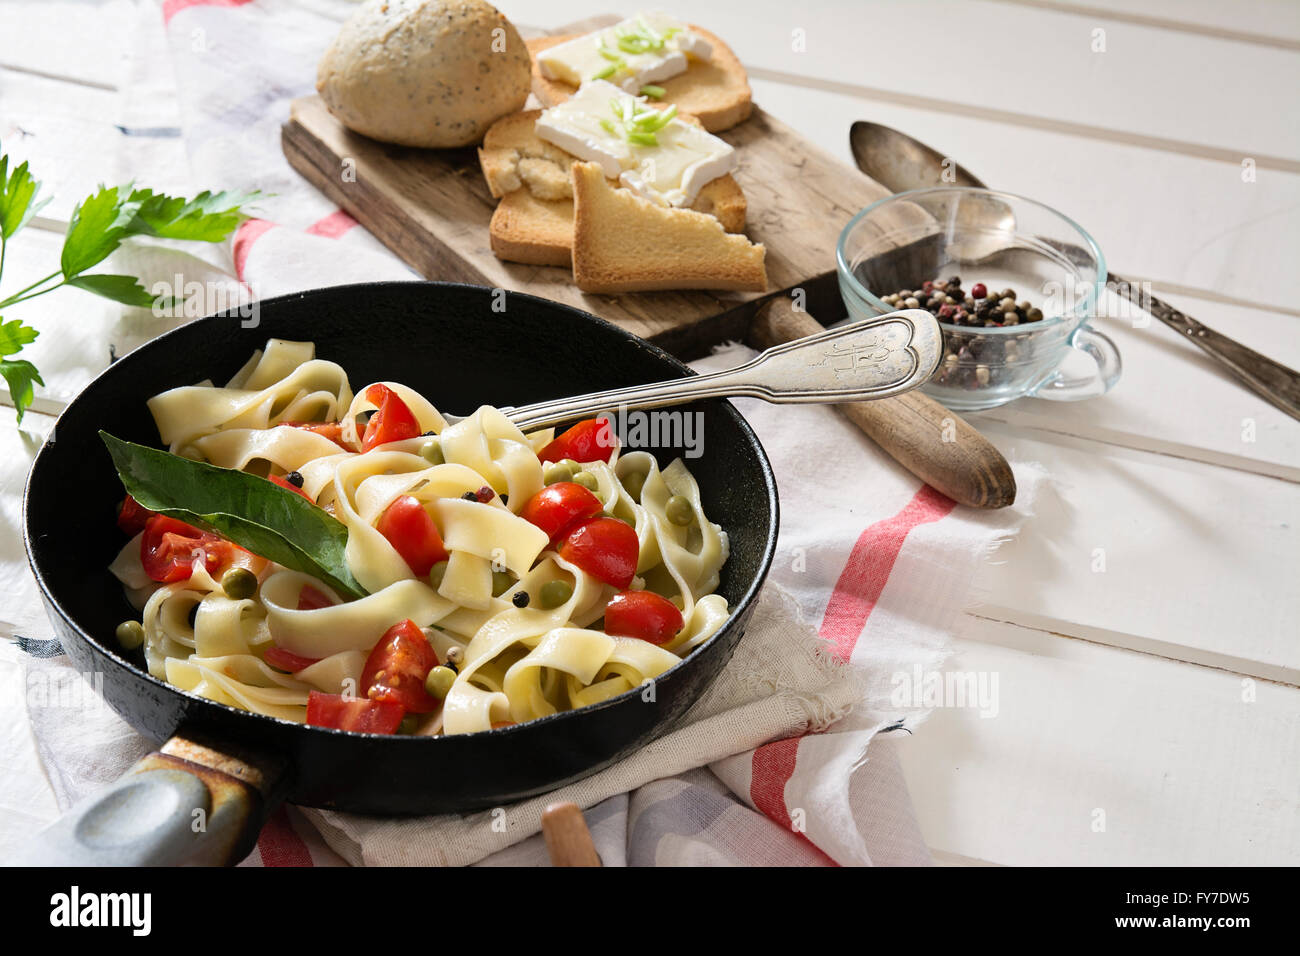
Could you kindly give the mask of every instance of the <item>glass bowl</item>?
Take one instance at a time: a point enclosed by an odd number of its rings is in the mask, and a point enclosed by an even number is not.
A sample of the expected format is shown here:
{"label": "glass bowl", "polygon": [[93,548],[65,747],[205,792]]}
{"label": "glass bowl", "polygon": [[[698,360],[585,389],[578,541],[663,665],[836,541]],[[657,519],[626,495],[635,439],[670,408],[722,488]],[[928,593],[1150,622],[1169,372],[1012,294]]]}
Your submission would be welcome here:
{"label": "glass bowl", "polygon": [[[953,410],[976,410],[998,406],[1027,395],[1056,400],[1078,400],[1102,394],[1115,384],[1122,368],[1118,350],[1109,338],[1088,326],[1107,276],[1104,257],[1092,237],[1068,217],[1038,202],[1008,193],[961,187],[937,187],[896,194],[866,207],[845,226],[836,248],[840,289],[851,318],[873,317],[904,307],[883,301],[903,289],[921,293],[923,284],[958,277],[966,294],[981,282],[993,297],[1008,289],[1043,315],[1031,322],[1018,312],[1007,325],[959,324],[940,318],[945,341],[945,356],[923,391]],[[916,297],[925,308],[928,292]]]}

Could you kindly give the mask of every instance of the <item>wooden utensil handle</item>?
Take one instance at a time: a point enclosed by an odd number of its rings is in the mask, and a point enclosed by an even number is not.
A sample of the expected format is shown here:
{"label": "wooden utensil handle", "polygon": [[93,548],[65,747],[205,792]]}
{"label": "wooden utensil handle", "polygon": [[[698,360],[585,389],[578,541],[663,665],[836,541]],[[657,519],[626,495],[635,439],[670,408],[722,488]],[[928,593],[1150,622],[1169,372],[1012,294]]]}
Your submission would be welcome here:
{"label": "wooden utensil handle", "polygon": [[[986,438],[959,416],[915,390],[900,396],[873,401],[841,404],[836,407],[893,458],[926,483],[961,504],[988,509],[1004,508],[1015,501],[1016,483],[1008,462]],[[764,306],[751,325],[752,344],[761,348],[819,332],[824,328],[809,314],[795,309],[790,299],[780,295]]]}
{"label": "wooden utensil handle", "polygon": [[598,867],[602,865],[580,809],[572,801],[549,805],[542,815],[542,829],[553,867]]}

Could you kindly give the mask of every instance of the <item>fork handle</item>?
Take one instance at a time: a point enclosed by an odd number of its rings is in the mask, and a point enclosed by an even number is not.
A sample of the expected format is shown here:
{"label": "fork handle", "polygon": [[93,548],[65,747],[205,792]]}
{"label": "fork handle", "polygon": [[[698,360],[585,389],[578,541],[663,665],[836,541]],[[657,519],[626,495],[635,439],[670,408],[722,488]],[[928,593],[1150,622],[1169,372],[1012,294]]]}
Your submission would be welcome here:
{"label": "fork handle", "polygon": [[[986,509],[1004,508],[1016,500],[1016,483],[1009,463],[983,435],[953,412],[916,390],[879,401],[841,404],[836,407],[893,458],[927,484],[961,504]],[[751,339],[760,347],[815,333],[822,328],[808,313],[795,310],[787,297],[777,297],[759,314],[751,328]]]}
{"label": "fork handle", "polygon": [[1211,329],[1167,303],[1143,291],[1131,281],[1112,273],[1106,284],[1112,291],[1150,313],[1208,354],[1250,389],[1291,417],[1300,420],[1300,373]]}
{"label": "fork handle", "polygon": [[942,333],[934,317],[922,309],[899,311],[828,330],[813,322],[809,335],[779,342],[742,366],[716,372],[539,403],[506,411],[509,419],[522,429],[543,427],[602,412],[655,408],[717,397],[752,397],[775,403],[799,403],[862,402],[895,396],[923,384],[932,374],[942,355]]}

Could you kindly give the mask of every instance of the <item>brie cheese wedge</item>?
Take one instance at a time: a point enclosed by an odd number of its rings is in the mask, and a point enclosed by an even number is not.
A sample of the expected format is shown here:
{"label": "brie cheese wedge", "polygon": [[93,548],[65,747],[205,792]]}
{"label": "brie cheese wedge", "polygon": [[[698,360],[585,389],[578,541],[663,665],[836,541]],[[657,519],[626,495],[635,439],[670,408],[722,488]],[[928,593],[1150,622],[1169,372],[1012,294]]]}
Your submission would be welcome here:
{"label": "brie cheese wedge", "polygon": [[707,60],[713,51],[711,45],[681,22],[662,13],[644,13],[608,28],[553,46],[537,54],[538,67],[544,77],[577,86],[595,79],[607,79],[631,93],[639,93],[643,86],[678,75],[687,69],[691,59]]}
{"label": "brie cheese wedge", "polygon": [[[615,179],[636,194],[660,205],[680,207],[691,205],[704,185],[736,168],[736,151],[726,142],[695,125],[676,117],[661,125],[663,114],[646,104],[645,98],[635,97],[604,80],[585,82],[570,99],[543,112],[536,123],[536,135],[585,161],[599,163],[607,179]],[[650,135],[640,132],[636,119],[648,117],[648,126],[659,125]]]}

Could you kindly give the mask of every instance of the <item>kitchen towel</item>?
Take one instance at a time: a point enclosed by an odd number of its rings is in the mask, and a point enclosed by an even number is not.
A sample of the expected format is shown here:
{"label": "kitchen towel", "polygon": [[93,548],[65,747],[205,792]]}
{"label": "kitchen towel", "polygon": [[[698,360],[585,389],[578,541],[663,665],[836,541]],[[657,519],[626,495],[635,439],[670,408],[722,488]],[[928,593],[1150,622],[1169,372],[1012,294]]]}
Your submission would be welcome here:
{"label": "kitchen towel", "polygon": [[[998,513],[960,508],[904,471],[833,410],[816,406],[772,406],[748,399],[737,403],[770,454],[781,495],[782,523],[779,553],[751,626],[730,665],[677,729],[633,757],[554,795],[466,816],[391,821],[296,807],[272,816],[249,865],[452,863],[516,864],[546,861],[537,830],[541,808],[557,796],[583,805],[604,863],[866,864],[928,862],[890,740],[919,729],[926,713],[912,675],[938,672],[947,658],[978,567],[1026,519],[1042,475],[1034,465],[1016,465],[1020,502]],[[352,4],[282,0],[210,3],[169,0],[155,11],[164,22],[191,182],[206,188],[257,188],[271,195],[225,248],[183,254],[143,244],[121,251],[137,274],[170,277],[179,269],[250,298],[345,282],[414,277],[402,263],[294,173],[279,152],[279,129],[292,98],[312,92],[316,60]],[[121,772],[150,746],[92,696],[82,708],[48,707],[28,694],[28,710],[43,764],[60,806],[65,808]],[[28,659],[28,674],[72,670],[54,645],[27,644],[50,655]],[[734,345],[694,365],[701,370],[735,364],[753,353]]]}

